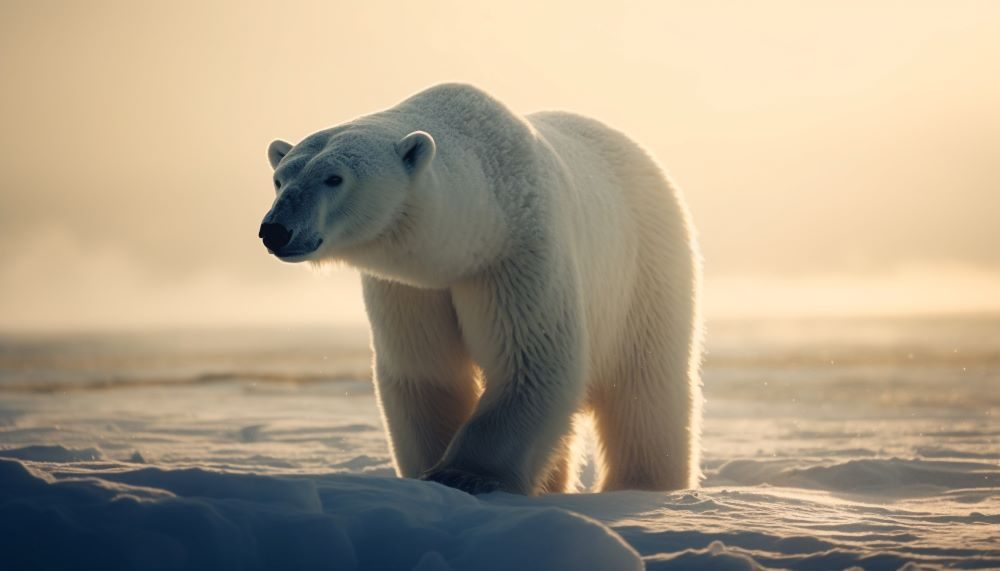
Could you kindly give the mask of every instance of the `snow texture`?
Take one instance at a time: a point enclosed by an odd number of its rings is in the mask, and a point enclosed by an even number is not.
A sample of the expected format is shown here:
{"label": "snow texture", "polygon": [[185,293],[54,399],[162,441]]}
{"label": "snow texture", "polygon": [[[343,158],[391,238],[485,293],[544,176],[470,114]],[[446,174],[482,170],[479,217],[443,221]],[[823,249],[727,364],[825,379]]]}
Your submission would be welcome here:
{"label": "snow texture", "polygon": [[[0,569],[610,569],[889,569],[1000,568],[1000,393],[998,389],[1000,326],[996,321],[713,325],[706,369],[705,480],[701,489],[671,493],[629,491],[525,497],[498,493],[475,497],[432,483],[394,478],[371,387],[365,377],[364,337],[319,331],[203,336],[182,344],[165,337],[0,338]],[[582,480],[593,483],[594,465],[586,465]]]}
{"label": "snow texture", "polygon": [[0,463],[0,550],[9,569],[78,569],[81,562],[94,569],[411,569],[424,571],[462,569],[640,569],[643,565],[637,553],[613,532],[594,520],[555,507],[494,505],[440,485],[383,477],[344,475],[297,478],[214,472],[200,469],[164,470],[156,467],[125,471],[111,465],[53,476],[59,465],[28,465],[4,459]]}

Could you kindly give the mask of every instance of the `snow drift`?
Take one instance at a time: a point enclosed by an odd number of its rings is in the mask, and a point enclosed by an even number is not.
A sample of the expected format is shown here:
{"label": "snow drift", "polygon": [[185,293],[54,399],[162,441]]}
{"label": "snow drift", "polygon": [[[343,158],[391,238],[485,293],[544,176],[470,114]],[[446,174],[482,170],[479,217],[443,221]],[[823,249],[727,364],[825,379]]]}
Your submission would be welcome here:
{"label": "snow drift", "polygon": [[6,569],[267,569],[410,569],[422,571],[539,569],[624,570],[643,568],[639,555],[615,533],[592,519],[556,508],[495,506],[438,484],[378,477],[342,475],[306,479],[212,472],[199,469],[168,470],[147,468],[137,470],[101,469],[54,474],[11,460],[0,460],[0,548]]}

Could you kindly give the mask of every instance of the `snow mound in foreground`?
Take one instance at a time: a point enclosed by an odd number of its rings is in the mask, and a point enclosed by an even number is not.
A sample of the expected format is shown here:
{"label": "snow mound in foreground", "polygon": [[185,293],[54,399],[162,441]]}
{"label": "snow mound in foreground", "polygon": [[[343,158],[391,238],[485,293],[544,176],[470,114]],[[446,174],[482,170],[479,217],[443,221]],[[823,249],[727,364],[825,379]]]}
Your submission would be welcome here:
{"label": "snow mound in foreground", "polygon": [[0,549],[8,569],[38,568],[165,569],[410,569],[424,571],[511,569],[642,569],[639,555],[611,530],[592,519],[557,508],[492,505],[458,491],[427,482],[342,474],[301,478],[213,472],[199,469],[111,469],[94,472],[53,471],[58,465],[35,465],[14,460],[0,460]]}

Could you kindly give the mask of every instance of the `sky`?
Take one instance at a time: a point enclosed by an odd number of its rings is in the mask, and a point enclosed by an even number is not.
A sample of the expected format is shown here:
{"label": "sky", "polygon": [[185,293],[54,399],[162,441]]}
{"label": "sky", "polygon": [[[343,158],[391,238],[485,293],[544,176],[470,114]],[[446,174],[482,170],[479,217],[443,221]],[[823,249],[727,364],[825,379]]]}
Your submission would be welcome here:
{"label": "sky", "polygon": [[421,89],[445,81],[474,82],[521,113],[555,108],[590,115],[629,134],[652,153],[683,190],[695,220],[705,260],[705,307],[710,320],[755,316],[895,315],[1000,312],[1000,33],[1000,3],[991,1],[679,2],[626,0],[622,2],[260,2],[0,1],[0,173],[0,330],[73,330],[218,325],[358,324],[365,320],[357,274],[346,267],[316,271],[267,256],[255,232],[274,195],[265,150],[274,137],[297,141],[314,131],[391,106]]}

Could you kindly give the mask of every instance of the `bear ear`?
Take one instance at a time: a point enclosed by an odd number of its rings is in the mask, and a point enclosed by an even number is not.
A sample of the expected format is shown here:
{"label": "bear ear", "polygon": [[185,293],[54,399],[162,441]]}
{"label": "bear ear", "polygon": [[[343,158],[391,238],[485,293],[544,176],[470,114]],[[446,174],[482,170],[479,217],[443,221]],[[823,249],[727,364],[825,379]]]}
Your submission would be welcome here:
{"label": "bear ear", "polygon": [[430,164],[436,153],[436,143],[431,135],[423,131],[415,131],[402,138],[396,145],[396,150],[407,171],[414,175],[420,172]]}
{"label": "bear ear", "polygon": [[273,169],[275,169],[283,157],[289,152],[292,147],[291,144],[282,140],[275,140],[269,144],[267,153],[269,161]]}

